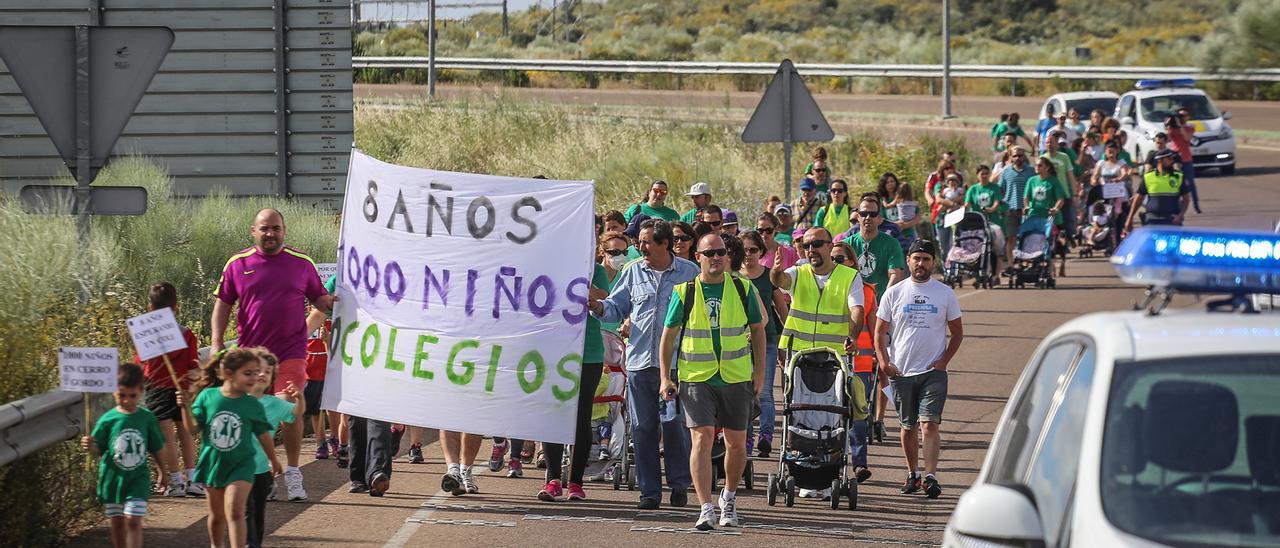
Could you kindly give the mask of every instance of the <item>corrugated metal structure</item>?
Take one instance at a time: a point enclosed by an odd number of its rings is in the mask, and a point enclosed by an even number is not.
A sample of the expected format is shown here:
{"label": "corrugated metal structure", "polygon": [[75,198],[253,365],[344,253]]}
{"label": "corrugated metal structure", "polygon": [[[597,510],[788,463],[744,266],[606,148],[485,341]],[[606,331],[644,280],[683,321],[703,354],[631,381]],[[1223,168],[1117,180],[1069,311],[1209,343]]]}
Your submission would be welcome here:
{"label": "corrugated metal structure", "polygon": [[[336,208],[344,187],[348,155],[353,139],[350,9],[349,0],[4,0],[0,5],[0,25],[169,26],[175,33],[174,45],[116,145],[113,155],[142,154],[166,165],[176,182],[176,193],[201,196],[221,187],[235,195],[276,194]],[[68,172],[12,77],[0,64],[0,190],[13,193],[26,184],[40,184]]]}

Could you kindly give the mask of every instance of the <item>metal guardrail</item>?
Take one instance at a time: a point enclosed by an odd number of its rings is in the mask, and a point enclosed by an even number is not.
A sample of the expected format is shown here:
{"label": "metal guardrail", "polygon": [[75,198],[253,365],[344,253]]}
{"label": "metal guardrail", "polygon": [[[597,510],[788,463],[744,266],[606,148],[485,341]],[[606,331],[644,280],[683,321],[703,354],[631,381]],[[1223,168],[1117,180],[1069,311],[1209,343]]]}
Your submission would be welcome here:
{"label": "metal guardrail", "polygon": [[83,417],[84,399],[82,393],[54,390],[0,406],[0,467],[35,453],[49,446],[75,437],[86,430]]}
{"label": "metal guardrail", "polygon": [[[700,75],[773,75],[777,69],[777,63],[758,62],[638,61],[472,58],[436,57],[435,62],[436,69],[476,70],[514,70],[564,72]],[[1228,69],[1209,71],[1196,67],[1058,66],[1018,65],[950,65],[950,76],[961,78],[1038,79],[1064,78],[1069,79],[1124,80],[1191,78],[1202,80],[1280,82],[1280,69]],[[944,72],[941,65],[893,64],[797,64],[796,68],[805,76],[834,77],[903,77],[940,78]],[[427,69],[429,61],[428,57],[353,57],[352,68]]]}

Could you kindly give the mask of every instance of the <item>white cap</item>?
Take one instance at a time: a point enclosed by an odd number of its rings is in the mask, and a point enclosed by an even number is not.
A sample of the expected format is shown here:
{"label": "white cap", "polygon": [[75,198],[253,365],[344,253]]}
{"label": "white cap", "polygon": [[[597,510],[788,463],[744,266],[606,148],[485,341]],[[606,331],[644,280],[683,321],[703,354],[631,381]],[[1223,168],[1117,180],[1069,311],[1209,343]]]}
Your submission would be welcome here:
{"label": "white cap", "polygon": [[692,186],[686,196],[710,195],[711,191],[710,186],[704,182],[697,182]]}

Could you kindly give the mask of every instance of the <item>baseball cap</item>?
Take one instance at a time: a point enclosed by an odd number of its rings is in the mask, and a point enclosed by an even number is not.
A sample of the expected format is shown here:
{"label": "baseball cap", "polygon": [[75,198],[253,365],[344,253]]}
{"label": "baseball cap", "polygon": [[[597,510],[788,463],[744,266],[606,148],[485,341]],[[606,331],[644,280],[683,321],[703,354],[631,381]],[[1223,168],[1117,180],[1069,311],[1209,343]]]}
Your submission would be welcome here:
{"label": "baseball cap", "polygon": [[790,206],[786,204],[779,204],[774,207],[773,212],[776,216],[784,213],[788,215],[792,213]]}
{"label": "baseball cap", "polygon": [[807,190],[816,189],[816,185],[815,181],[811,178],[805,177],[807,178],[802,179],[799,185],[800,190]]}
{"label": "baseball cap", "polygon": [[1166,148],[1157,152],[1154,156],[1154,159],[1158,159],[1157,160],[1165,158],[1174,157],[1178,155],[1171,149]]}
{"label": "baseball cap", "polygon": [[922,239],[916,239],[910,246],[908,253],[908,256],[918,252],[922,252],[930,254],[932,256],[936,257],[936,245],[932,240]]}
{"label": "baseball cap", "polygon": [[688,193],[686,193],[687,196],[710,195],[711,191],[709,184],[702,182],[698,182],[692,185]]}
{"label": "baseball cap", "polygon": [[625,235],[633,239],[639,239],[640,225],[647,220],[651,217],[642,213],[637,213],[631,220],[624,231]]}
{"label": "baseball cap", "polygon": [[735,211],[724,211],[723,213],[722,226],[731,225],[738,225],[738,218]]}

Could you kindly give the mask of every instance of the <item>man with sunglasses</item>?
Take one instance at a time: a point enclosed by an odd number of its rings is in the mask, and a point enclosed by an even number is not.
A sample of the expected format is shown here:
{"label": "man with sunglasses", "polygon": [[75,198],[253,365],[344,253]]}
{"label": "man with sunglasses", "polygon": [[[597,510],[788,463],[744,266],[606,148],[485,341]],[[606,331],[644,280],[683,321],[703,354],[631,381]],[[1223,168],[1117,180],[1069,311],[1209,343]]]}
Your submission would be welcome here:
{"label": "man with sunglasses", "polygon": [[718,205],[711,204],[703,208],[700,220],[706,223],[712,227],[715,231],[719,231],[722,228],[724,212]]}
{"label": "man with sunglasses", "polygon": [[853,216],[859,230],[844,239],[854,250],[858,270],[867,282],[874,286],[877,302],[888,288],[904,278],[905,260],[901,244],[896,239],[880,230],[880,225],[883,221],[879,199],[875,194],[870,193],[862,196]]}
{"label": "man with sunglasses", "polygon": [[[702,508],[695,527],[700,530],[714,530],[715,506],[712,502],[712,449],[716,428],[723,428],[725,443],[724,467],[727,481],[718,498],[720,512],[719,527],[737,527],[736,488],[747,464],[746,431],[752,419],[752,406],[763,387],[765,363],[765,325],[759,298],[752,284],[730,275],[728,250],[720,234],[712,233],[701,238],[697,253],[701,270],[697,279],[674,288],[665,318],[660,350],[662,397],[672,401],[678,392],[692,440],[690,459],[695,490]],[[678,384],[669,377],[678,339]]]}
{"label": "man with sunglasses", "polygon": [[630,223],[633,217],[640,213],[650,218],[661,219],[668,222],[678,221],[681,215],[673,209],[665,205],[665,201],[668,194],[668,186],[665,181],[659,180],[653,182],[648,192],[646,201],[631,206],[624,215],[626,221]]}
{"label": "man with sunglasses", "polygon": [[1035,168],[1029,163],[1027,149],[1015,145],[1011,150],[1010,165],[1000,172],[999,179],[999,184],[1004,194],[1004,201],[1008,205],[1010,212],[1006,220],[1007,225],[1005,253],[1006,265],[1012,265],[1012,253],[1020,228],[1021,216],[1020,212],[1024,209],[1024,196],[1027,183],[1031,178],[1036,175]]}
{"label": "man with sunglasses", "polygon": [[662,313],[669,307],[669,300],[676,287],[695,278],[699,273],[698,264],[675,256],[672,250],[673,230],[668,222],[658,219],[648,219],[641,224],[637,240],[643,260],[633,261],[623,268],[608,296],[602,300],[588,298],[588,309],[605,324],[630,319],[630,327],[627,351],[628,389],[627,393],[636,462],[636,477],[641,493],[638,507],[643,510],[658,509],[661,494],[659,439],[664,445],[667,484],[671,491],[670,504],[678,508],[687,505],[687,491],[692,482],[689,470],[689,432],[678,423],[679,409],[674,420],[660,421],[658,402],[661,381],[659,365]]}

